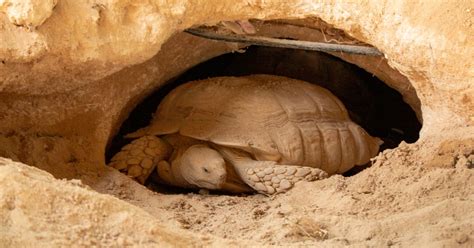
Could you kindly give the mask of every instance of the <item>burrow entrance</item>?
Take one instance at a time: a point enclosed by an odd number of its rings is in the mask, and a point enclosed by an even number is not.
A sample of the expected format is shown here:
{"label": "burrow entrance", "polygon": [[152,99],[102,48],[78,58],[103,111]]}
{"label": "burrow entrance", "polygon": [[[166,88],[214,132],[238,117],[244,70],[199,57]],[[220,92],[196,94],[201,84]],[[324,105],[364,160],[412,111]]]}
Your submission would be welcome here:
{"label": "burrow entrance", "polygon": [[[124,122],[108,148],[106,156],[107,161],[125,145],[131,141],[123,138],[125,134],[130,133],[148,125],[161,100],[174,88],[189,81],[219,76],[241,76],[253,74],[269,74],[289,77],[309,82],[323,87],[329,90],[341,100],[349,111],[351,119],[362,127],[373,136],[379,137],[384,141],[381,150],[397,147],[400,142],[414,143],[418,138],[421,125],[413,109],[402,100],[402,95],[368,72],[354,65],[326,53],[311,51],[255,46],[250,46],[244,51],[222,55],[200,64],[190,69],[181,75],[169,81],[137,105]],[[176,189],[164,188],[153,184],[147,184],[152,188],[164,193],[189,192]],[[350,176],[364,169],[364,166],[358,166],[344,174]]]}

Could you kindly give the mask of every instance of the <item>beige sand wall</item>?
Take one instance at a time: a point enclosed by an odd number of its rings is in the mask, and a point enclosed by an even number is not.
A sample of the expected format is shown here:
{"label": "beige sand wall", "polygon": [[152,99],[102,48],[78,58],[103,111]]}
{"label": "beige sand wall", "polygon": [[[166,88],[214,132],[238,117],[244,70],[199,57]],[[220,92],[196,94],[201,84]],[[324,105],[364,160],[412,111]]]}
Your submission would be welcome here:
{"label": "beige sand wall", "polygon": [[[0,155],[12,158],[47,169],[59,176],[74,177],[68,165],[102,166],[104,149],[108,140],[134,105],[163,82],[195,64],[222,53],[234,50],[234,46],[205,41],[183,34],[173,36],[179,31],[196,24],[214,24],[221,20],[254,18],[263,19],[318,17],[337,28],[342,29],[355,38],[373,45],[385,53],[389,65],[408,78],[420,99],[423,123],[422,140],[442,135],[442,139],[463,134],[472,134],[474,118],[473,87],[474,69],[472,57],[474,53],[472,13],[467,0],[463,4],[446,1],[320,1],[227,1],[178,1],[64,1],[53,2],[4,0],[0,4]],[[362,60],[354,62],[369,70],[376,70],[378,65]],[[402,86],[392,82],[393,87],[404,93]],[[392,77],[386,76],[388,85]],[[174,40],[165,43],[172,35]]]}

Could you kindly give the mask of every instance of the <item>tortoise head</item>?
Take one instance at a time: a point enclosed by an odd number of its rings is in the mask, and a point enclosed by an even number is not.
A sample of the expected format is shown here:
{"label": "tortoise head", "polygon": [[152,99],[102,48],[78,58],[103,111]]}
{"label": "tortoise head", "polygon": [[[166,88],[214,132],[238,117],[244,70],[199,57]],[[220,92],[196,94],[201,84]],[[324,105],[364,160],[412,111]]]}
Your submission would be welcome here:
{"label": "tortoise head", "polygon": [[200,188],[213,189],[221,189],[226,180],[227,174],[225,162],[221,154],[205,145],[193,145],[184,152],[182,156],[180,169],[182,177],[189,183]]}

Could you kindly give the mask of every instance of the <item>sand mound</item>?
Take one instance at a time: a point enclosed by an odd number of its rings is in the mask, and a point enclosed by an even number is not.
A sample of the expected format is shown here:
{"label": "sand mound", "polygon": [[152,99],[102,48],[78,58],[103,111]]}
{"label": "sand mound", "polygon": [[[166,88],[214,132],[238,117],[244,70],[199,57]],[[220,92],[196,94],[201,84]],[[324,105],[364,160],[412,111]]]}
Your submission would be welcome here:
{"label": "sand mound", "polygon": [[0,243],[2,247],[47,247],[60,247],[69,246],[88,247],[96,245],[105,246],[123,246],[132,244],[138,246],[189,246],[196,242],[206,244],[204,238],[195,236],[188,232],[179,231],[175,228],[166,228],[149,214],[139,208],[110,196],[97,193],[77,180],[56,180],[50,174],[30,166],[4,159],[0,159],[0,220]]}

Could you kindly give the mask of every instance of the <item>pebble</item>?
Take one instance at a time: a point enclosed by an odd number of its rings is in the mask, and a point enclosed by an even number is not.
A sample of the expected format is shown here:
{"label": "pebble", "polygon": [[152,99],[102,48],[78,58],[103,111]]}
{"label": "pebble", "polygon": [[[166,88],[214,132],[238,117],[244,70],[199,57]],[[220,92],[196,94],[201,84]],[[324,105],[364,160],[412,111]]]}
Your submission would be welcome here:
{"label": "pebble", "polygon": [[292,175],[296,172],[296,168],[290,167],[292,168],[288,168],[286,171],[285,175]]}
{"label": "pebble", "polygon": [[264,181],[265,185],[270,186],[272,185],[272,182],[270,181],[265,181],[265,183]]}
{"label": "pebble", "polygon": [[286,176],[282,174],[276,176],[280,179],[284,179]]}
{"label": "pebble", "polygon": [[144,158],[141,162],[141,166],[144,168],[148,169],[152,168],[153,164],[153,161],[149,158]]}
{"label": "pebble", "polygon": [[468,234],[462,233],[457,236],[456,241],[458,244],[462,244],[467,242],[469,240],[469,236],[467,235]]}
{"label": "pebble", "polygon": [[295,176],[300,177],[302,177],[310,173],[310,169],[308,168],[299,168],[296,173]]}
{"label": "pebble", "polygon": [[285,190],[291,188],[292,185],[288,180],[284,179],[280,182],[280,188]]}
{"label": "pebble", "polygon": [[272,175],[265,175],[263,179],[265,181],[270,181],[272,179]]}

